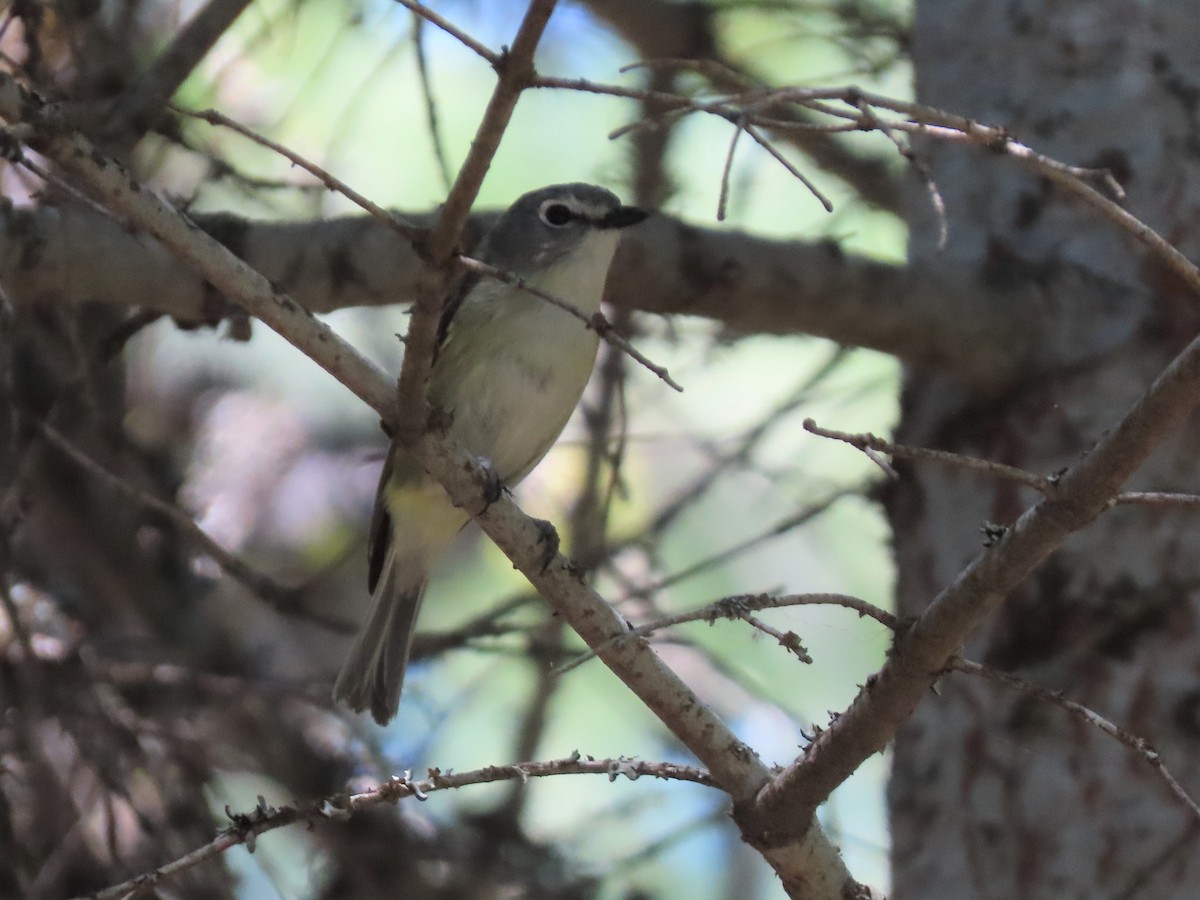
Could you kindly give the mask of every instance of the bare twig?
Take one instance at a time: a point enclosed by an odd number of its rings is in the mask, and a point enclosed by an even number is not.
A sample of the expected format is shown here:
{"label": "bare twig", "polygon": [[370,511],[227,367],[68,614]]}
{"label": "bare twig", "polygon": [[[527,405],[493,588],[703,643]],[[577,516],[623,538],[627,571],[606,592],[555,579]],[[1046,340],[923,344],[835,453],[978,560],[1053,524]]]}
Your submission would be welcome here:
{"label": "bare twig", "polygon": [[779,645],[794,655],[803,663],[811,664],[813,661],[807,650],[802,644],[798,635],[792,631],[783,632],[747,612],[741,612],[739,617],[755,629],[775,639]]}
{"label": "bare twig", "polygon": [[[858,130],[857,126],[847,129],[816,125],[809,110],[769,106],[759,110],[764,126],[768,117],[777,119],[782,127],[770,126],[775,133],[782,133],[804,154],[818,166],[851,186],[864,201],[881,209],[900,215],[903,209],[901,184],[884,156],[870,157],[859,155],[846,144],[838,142],[831,136],[839,130]],[[732,66],[718,56],[710,58],[707,53],[720,53],[719,49],[708,48],[681,56],[673,43],[668,50],[675,58],[662,57],[657,46],[646,47],[641,55],[646,61],[626,69],[644,65],[656,72],[665,70],[694,72],[707,81],[714,90],[723,93],[740,93],[765,89],[764,85],[753,76]],[[672,19],[686,16],[687,6],[679,7],[660,3],[673,11]],[[620,8],[619,4],[597,3],[598,12],[608,7]]]}
{"label": "bare twig", "polygon": [[563,775],[602,775],[613,781],[622,776],[634,780],[643,776],[688,782],[711,787],[715,785],[708,773],[701,769],[664,762],[645,762],[626,757],[594,759],[575,753],[567,758],[488,767],[460,773],[430,769],[425,779],[415,781],[409,772],[392,778],[373,789],[353,794],[333,795],[311,803],[269,806],[262,797],[250,813],[234,813],[226,809],[231,824],[209,843],[151,871],[100,891],[82,896],[79,900],[118,900],[151,889],[178,874],[216,857],[233,847],[243,844],[253,853],[258,835],[299,822],[341,821],[369,808],[410,798],[425,801],[432,793],[480,784]]}
{"label": "bare twig", "polygon": [[719,196],[716,217],[718,221],[724,221],[726,217],[731,172],[737,144],[744,130],[744,121],[739,121],[735,126],[722,171]]}
{"label": "bare twig", "polygon": [[[873,110],[866,101],[860,99],[858,106],[860,112],[869,124],[881,131],[893,144],[899,154],[909,162],[924,184],[933,210],[938,223],[938,237],[936,248],[940,251],[945,250],[949,237],[949,228],[944,199],[927,164],[917,156],[910,146],[900,140],[886,122],[876,116]],[[862,128],[861,123],[852,123],[855,128]]]}
{"label": "bare twig", "polygon": [[[810,605],[839,606],[856,611],[860,617],[869,617],[894,631],[900,628],[900,620],[892,614],[859,598],[844,594],[822,593],[775,595],[762,593],[737,595],[723,598],[703,607],[659,618],[631,629],[625,634],[612,638],[613,642],[648,637],[661,630],[683,624],[700,621],[712,624],[723,618],[734,620],[743,618],[748,614],[758,610]],[[594,648],[558,668],[558,673],[562,674],[575,668],[595,657],[601,648]]]}
{"label": "bare twig", "polygon": [[611,345],[622,351],[678,392],[682,392],[683,388],[670,375],[668,370],[652,362],[628,342],[601,312],[590,315],[585,314],[572,304],[554,295],[534,287],[515,274],[468,257],[460,256],[457,260],[463,269],[515,286],[520,290],[545,301],[569,313]]}
{"label": "bare twig", "polygon": [[413,12],[413,39],[414,53],[425,104],[426,121],[439,171],[446,189],[449,190],[452,184],[452,177],[441,130],[436,102],[434,98],[431,78],[425,49],[424,30],[427,19]]}
{"label": "bare twig", "polygon": [[791,174],[805,186],[822,205],[828,213],[833,211],[833,203],[812,182],[802,171],[793,164],[756,128],[752,125],[746,123],[744,130]]}
{"label": "bare twig", "polygon": [[496,68],[501,64],[503,57],[497,54],[430,8],[415,0],[395,0],[401,5],[453,37]]}
{"label": "bare twig", "polygon": [[504,635],[524,629],[520,624],[504,624],[500,620],[512,612],[535,601],[537,597],[530,590],[515,596],[487,610],[457,627],[437,632],[424,631],[416,635],[411,655],[414,660],[439,655],[449,650],[460,648],[471,644],[480,638]]}
{"label": "bare twig", "polygon": [[[745,465],[750,461],[756,448],[768,434],[771,426],[807,402],[813,393],[838,366],[848,352],[845,348],[835,348],[825,363],[801,382],[785,400],[778,404],[755,426],[749,429],[740,437],[732,450],[721,452],[713,447],[710,462],[698,476],[678,491],[675,499],[656,513],[642,532],[613,542],[608,548],[610,558],[630,546],[647,544],[647,538],[663,532],[689,508],[706,496],[721,475],[732,466]],[[864,493],[868,489],[862,485],[861,489]]]}
{"label": "bare twig", "polygon": [[1175,506],[1187,508],[1194,507],[1200,507],[1200,495],[1174,492],[1151,492],[1133,491],[1119,493],[1114,499],[1114,504],[1121,505]]}
{"label": "bare twig", "polygon": [[672,573],[650,584],[628,591],[631,597],[648,597],[684,580],[688,579],[738,556],[766,541],[778,537],[804,525],[823,514],[840,500],[850,496],[858,496],[865,492],[862,486],[852,486],[839,489],[791,514],[756,534]]}
{"label": "bare twig", "polygon": [[[805,430],[815,435],[846,443],[866,453],[877,451],[897,457],[928,461],[973,471],[985,476],[1015,481],[1045,494],[1050,493],[1055,489],[1058,480],[1057,476],[1041,476],[1017,467],[952,452],[902,445],[870,433],[849,433],[823,428],[809,418],[802,423]],[[1174,506],[1185,508],[1200,507],[1200,495],[1174,492],[1129,491],[1115,494],[1109,502],[1109,506],[1125,505]]]}
{"label": "bare twig", "polygon": [[321,167],[289,148],[258,133],[215,109],[193,110],[171,103],[170,108],[178,114],[204,121],[212,125],[227,128],[276,153],[313,175],[330,190],[342,194],[367,212],[378,221],[412,241],[423,239],[424,231],[378,205]]}
{"label": "bare twig", "polygon": [[1200,806],[1192,798],[1166,767],[1159,753],[1147,740],[1124,729],[1087,707],[1063,696],[1061,692],[1049,690],[1003,671],[958,657],[949,660],[948,669],[983,677],[1002,684],[1032,698],[1055,705],[1065,710],[1075,718],[1097,729],[1113,738],[1139,755],[1160,775],[1173,795],[1188,808],[1196,820],[1200,822]]}

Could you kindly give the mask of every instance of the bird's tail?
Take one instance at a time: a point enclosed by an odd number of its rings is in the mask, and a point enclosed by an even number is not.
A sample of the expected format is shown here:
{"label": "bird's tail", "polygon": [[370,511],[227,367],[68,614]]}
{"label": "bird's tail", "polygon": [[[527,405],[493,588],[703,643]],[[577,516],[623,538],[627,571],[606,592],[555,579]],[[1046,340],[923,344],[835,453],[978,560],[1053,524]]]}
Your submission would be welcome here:
{"label": "bird's tail", "polygon": [[426,585],[425,577],[415,580],[396,563],[394,546],[388,550],[380,581],[373,595],[371,612],[358,634],[335,683],[333,694],[334,700],[343,702],[357,712],[369,708],[375,721],[381,725],[386,724],[397,712],[417,616]]}

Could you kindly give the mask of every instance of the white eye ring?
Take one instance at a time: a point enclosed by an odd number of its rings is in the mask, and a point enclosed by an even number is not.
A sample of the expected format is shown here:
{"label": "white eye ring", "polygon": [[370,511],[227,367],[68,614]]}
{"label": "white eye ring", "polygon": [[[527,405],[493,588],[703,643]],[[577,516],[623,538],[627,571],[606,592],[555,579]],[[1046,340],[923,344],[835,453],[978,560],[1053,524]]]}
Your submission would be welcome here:
{"label": "white eye ring", "polygon": [[571,207],[561,201],[551,200],[544,203],[539,212],[540,219],[546,224],[552,227],[561,228],[571,223],[578,215]]}

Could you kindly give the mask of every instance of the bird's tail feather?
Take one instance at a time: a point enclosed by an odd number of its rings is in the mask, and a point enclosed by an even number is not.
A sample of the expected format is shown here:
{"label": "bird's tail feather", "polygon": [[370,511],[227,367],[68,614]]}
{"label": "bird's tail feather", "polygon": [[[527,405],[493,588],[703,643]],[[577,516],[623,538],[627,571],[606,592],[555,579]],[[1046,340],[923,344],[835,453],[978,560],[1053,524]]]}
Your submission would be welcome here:
{"label": "bird's tail feather", "polygon": [[389,548],[381,579],[373,595],[371,613],[360,630],[335,683],[333,697],[358,712],[369,708],[375,721],[382,725],[387,723],[397,711],[417,617],[426,584],[426,578],[416,581],[398,578],[401,567],[396,564],[393,548]]}

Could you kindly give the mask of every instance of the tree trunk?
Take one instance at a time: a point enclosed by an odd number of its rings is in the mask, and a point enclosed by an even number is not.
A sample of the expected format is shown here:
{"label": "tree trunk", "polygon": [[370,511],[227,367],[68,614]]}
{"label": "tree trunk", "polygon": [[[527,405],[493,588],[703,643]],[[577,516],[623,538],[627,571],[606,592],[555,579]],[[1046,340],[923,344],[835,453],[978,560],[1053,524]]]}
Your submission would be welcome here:
{"label": "tree trunk", "polygon": [[[1195,898],[1200,882],[1199,828],[1147,762],[1098,731],[992,682],[957,674],[943,678],[939,696],[929,696],[897,738],[889,797],[894,835],[894,898]],[[1002,393],[985,397],[940,378],[913,371],[906,382],[899,440],[985,457],[1048,475],[1076,460],[1125,410],[1200,323],[1200,304],[1098,216],[997,156],[942,143],[921,148],[947,207],[948,244],[938,250],[939,223],[924,191],[913,191],[912,262],[925,265],[942,254],[975,267],[981,286],[1044,280],[1068,266],[1084,271],[1077,296],[1054,295],[1045,303],[1039,364]],[[1071,164],[1108,167],[1128,191],[1126,207],[1194,259],[1200,257],[1200,55],[1200,17],[1193,5],[1172,0],[1080,0],[1066,1],[917,0],[913,49],[918,101],[1009,128],[1025,144]],[[1104,514],[1041,567],[972,638],[963,655],[1056,690],[1149,740],[1192,795],[1200,791],[1200,664],[1196,588],[1200,581],[1200,516],[1190,510],[1123,506]],[[979,551],[984,523],[1008,524],[1035,498],[1026,488],[918,463],[903,467],[888,507],[895,534],[900,612],[914,615]],[[1200,424],[1193,420],[1135,476],[1134,489],[1200,491]]]}

